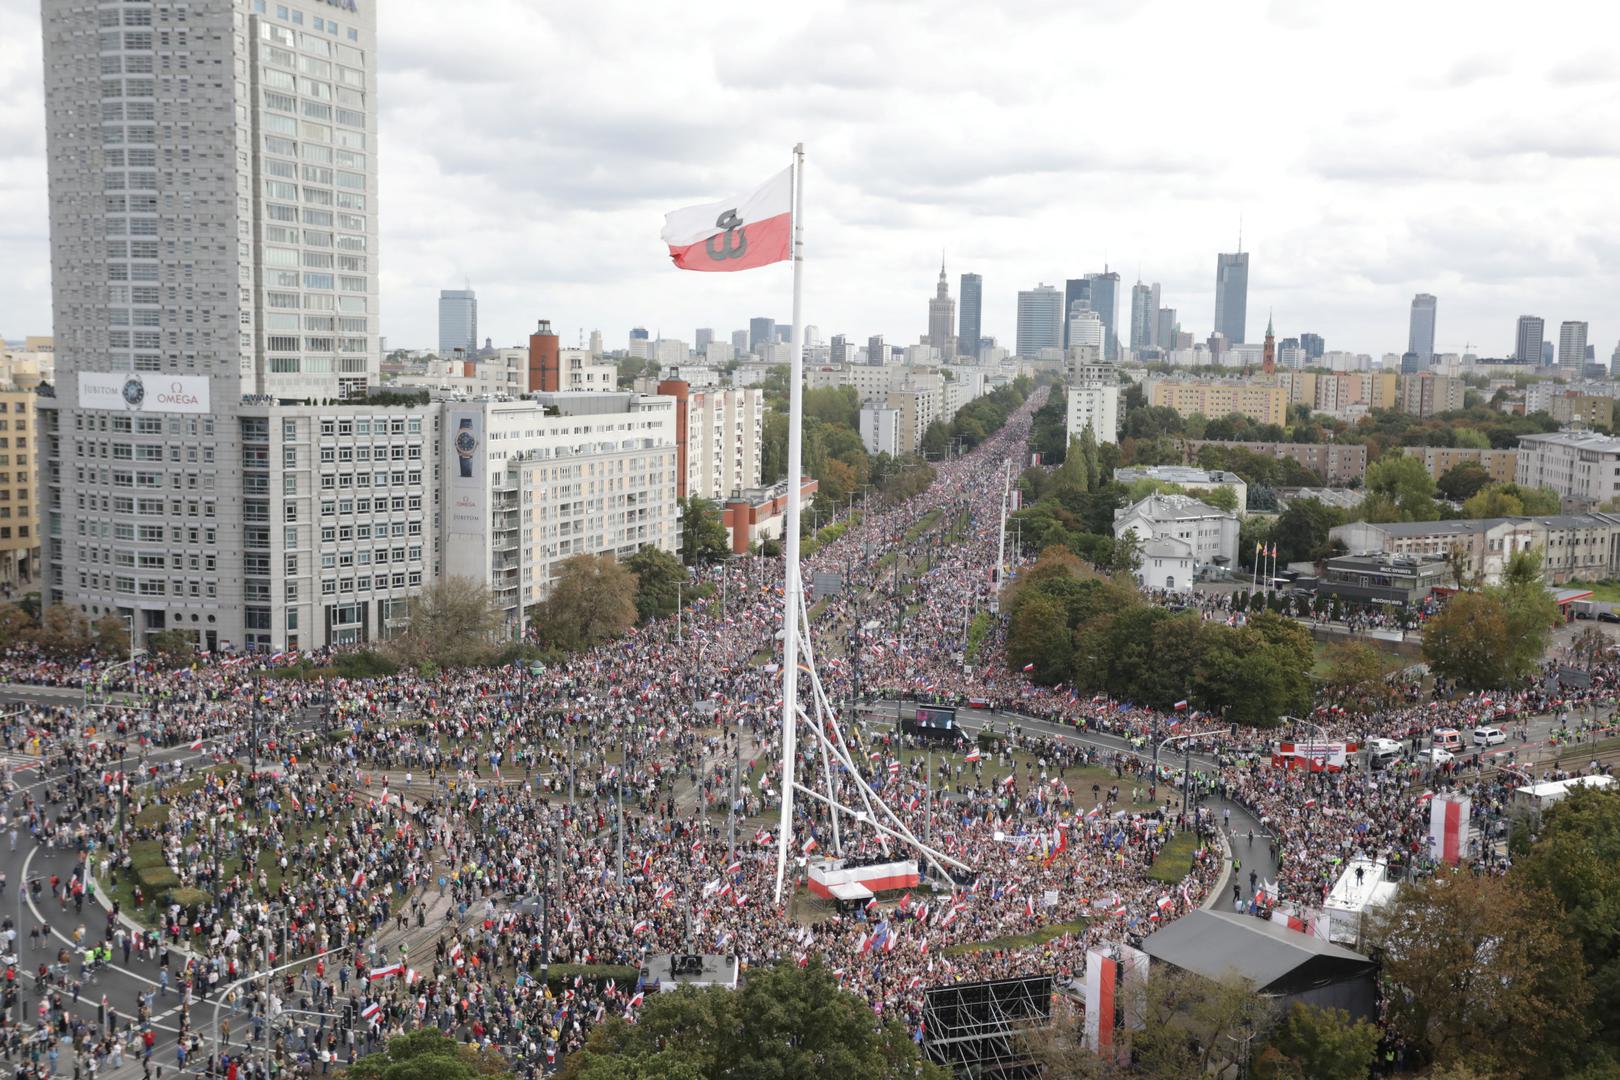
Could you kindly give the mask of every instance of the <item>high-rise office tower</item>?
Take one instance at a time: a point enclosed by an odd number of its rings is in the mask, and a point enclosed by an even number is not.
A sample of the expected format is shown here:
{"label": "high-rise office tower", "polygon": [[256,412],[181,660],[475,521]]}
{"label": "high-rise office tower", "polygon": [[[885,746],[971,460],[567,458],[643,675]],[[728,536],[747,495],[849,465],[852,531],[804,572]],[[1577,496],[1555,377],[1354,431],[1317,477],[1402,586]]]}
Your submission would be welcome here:
{"label": "high-rise office tower", "polygon": [[759,355],[763,355],[765,345],[772,343],[776,340],[776,321],[772,318],[756,317],[750,319],[748,339],[749,350]]}
{"label": "high-rise office tower", "polygon": [[1168,353],[1176,348],[1177,312],[1176,308],[1158,307],[1156,314],[1156,322],[1155,341],[1158,348]]}
{"label": "high-rise office tower", "polygon": [[1154,347],[1163,347],[1157,336],[1158,325],[1157,313],[1161,306],[1161,284],[1155,281],[1151,286],[1150,306],[1154,315],[1150,329],[1150,345]]}
{"label": "high-rise office tower", "polygon": [[651,340],[650,332],[644,327],[633,327],[629,333],[629,341],[646,341]]}
{"label": "high-rise office tower", "polygon": [[841,365],[849,362],[851,358],[846,335],[836,334],[831,337],[829,345],[829,363],[836,365]]}
{"label": "high-rise office tower", "polygon": [[1066,336],[1064,312],[1064,295],[1051,285],[1039,284],[1035,289],[1019,291],[1017,301],[1017,319],[1016,352],[1019,357],[1036,358],[1043,349],[1062,349]]}
{"label": "high-rise office tower", "polygon": [[1069,352],[1083,348],[1095,350],[1090,357],[1092,364],[1104,360],[1106,344],[1106,328],[1099,314],[1091,309],[1084,301],[1077,301],[1069,314],[1067,322],[1067,336],[1070,343]]}
{"label": "high-rise office tower", "polygon": [[714,339],[714,330],[711,328],[696,328],[694,336],[694,351],[702,356],[704,350]]}
{"label": "high-rise office tower", "polygon": [[1522,315],[1517,319],[1516,331],[1515,358],[1522,362],[1536,364],[1540,363],[1545,335],[1545,323],[1543,318],[1530,315]]}
{"label": "high-rise office tower", "polygon": [[883,335],[874,335],[869,338],[867,349],[867,359],[868,365],[877,366],[888,362],[888,350]]}
{"label": "high-rise office tower", "polygon": [[735,353],[739,358],[749,352],[749,330],[738,330],[731,333],[731,342]]}
{"label": "high-rise office tower", "polygon": [[1615,378],[1620,379],[1620,343],[1618,343],[1611,354],[1610,373],[1611,378]]}
{"label": "high-rise office tower", "polygon": [[1425,292],[1414,295],[1410,310],[1408,352],[1418,355],[1420,368],[1433,365],[1437,301],[1436,297]]}
{"label": "high-rise office tower", "polygon": [[604,355],[604,344],[602,334],[600,330],[593,330],[589,337],[589,355],[594,358],[598,358]]}
{"label": "high-rise office tower", "polygon": [[1325,342],[1322,335],[1309,332],[1300,334],[1299,344],[1304,353],[1307,360],[1318,360],[1323,358],[1325,351]]}
{"label": "high-rise office tower", "polygon": [[1120,274],[1105,269],[1103,273],[1087,275],[1089,297],[1091,309],[1099,314],[1105,329],[1105,358],[1110,361],[1118,360],[1119,344],[1117,329],[1118,301]]}
{"label": "high-rise office tower", "polygon": [[930,299],[928,309],[928,344],[939,350],[941,358],[947,362],[955,357],[954,333],[956,318],[956,303],[950,296],[945,266],[942,260],[935,296]]}
{"label": "high-rise office tower", "polygon": [[1214,331],[1221,334],[1227,345],[1243,344],[1245,340],[1247,292],[1249,265],[1249,254],[1244,252],[1218,254],[1214,322]]}
{"label": "high-rise office tower", "polygon": [[477,300],[474,290],[440,290],[438,312],[438,354],[441,359],[448,359],[454,354],[454,349],[460,348],[469,359],[477,352]]}
{"label": "high-rise office tower", "polygon": [[1068,313],[1074,310],[1074,304],[1078,301],[1090,302],[1090,276],[1078,279],[1068,279],[1065,284],[1060,317],[1063,324],[1063,333],[1062,348],[1067,349],[1070,344],[1067,325]]}
{"label": "high-rise office tower", "polygon": [[[1588,323],[1583,321],[1565,321],[1560,324],[1558,352],[1558,365],[1575,373],[1579,372],[1586,360],[1587,351]],[[60,351],[58,363],[60,366]]]}
{"label": "high-rise office tower", "polygon": [[[438,487],[429,467],[436,408],[365,404],[379,377],[375,8],[304,0],[99,4],[78,0],[44,0],[43,13],[57,394],[43,413],[46,601],[130,619],[137,639],[160,630],[180,630],[204,647],[297,648],[366,640],[396,620],[437,557],[423,530],[438,514]],[[384,568],[336,570],[340,558],[353,556],[357,496],[374,536],[397,536]],[[325,457],[364,427],[367,451],[387,450],[386,464],[360,472]]]}
{"label": "high-rise office tower", "polygon": [[958,334],[958,354],[976,359],[979,354],[979,345],[982,332],[982,276],[976,273],[965,273],[961,275],[959,287],[960,300]]}
{"label": "high-rise office tower", "polygon": [[1154,299],[1155,289],[1139,281],[1133,286],[1130,331],[1130,348],[1134,351],[1145,350],[1152,347],[1154,334],[1156,330],[1157,314]]}

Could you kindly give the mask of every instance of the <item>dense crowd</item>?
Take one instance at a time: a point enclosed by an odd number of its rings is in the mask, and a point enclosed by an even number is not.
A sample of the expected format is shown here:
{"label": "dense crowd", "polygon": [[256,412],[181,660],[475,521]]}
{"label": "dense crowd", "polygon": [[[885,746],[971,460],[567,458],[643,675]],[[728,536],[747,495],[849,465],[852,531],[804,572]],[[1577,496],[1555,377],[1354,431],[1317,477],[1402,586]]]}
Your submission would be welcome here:
{"label": "dense crowd", "polygon": [[[425,1023],[507,1052],[524,1072],[548,1072],[606,1016],[635,1015],[644,987],[602,969],[639,969],[647,956],[692,951],[737,955],[743,967],[822,956],[876,1013],[918,1028],[923,986],[1028,972],[1079,976],[1089,945],[1144,934],[1206,898],[1221,872],[1212,813],[1181,814],[1175,765],[1147,766],[1154,744],[1188,729],[1187,718],[1037,685],[1008,668],[994,628],[971,662],[964,653],[969,624],[991,599],[1007,459],[1021,460],[1038,394],[974,453],[940,465],[934,486],[902,505],[868,507],[856,523],[805,560],[805,572],[842,574],[840,590],[813,597],[815,668],[862,774],[906,826],[946,858],[974,868],[949,891],[922,890],[867,907],[772,903],[781,777],[780,560],[749,557],[696,571],[702,597],[681,614],[554,665],[304,683],[272,677],[276,661],[223,660],[169,673],[124,665],[61,665],[21,650],[0,662],[7,681],[86,687],[86,708],[22,707],[3,727],[8,756],[37,757],[50,784],[15,782],[5,818],[58,859],[35,899],[50,929],[18,962],[37,971],[38,1009],[30,1036],[8,1021],[6,1037],[42,1073],[67,1039],[87,1064],[199,1062],[243,1078],[350,1061],[392,1033]],[[1252,808],[1269,843],[1282,870],[1267,900],[1318,904],[1342,865],[1361,855],[1416,873],[1432,865],[1415,784],[1473,793],[1482,867],[1500,866],[1511,772],[1405,765],[1373,774],[1277,770],[1260,733],[1220,730],[1193,741],[1193,751],[1222,763],[1188,782]],[[1327,738],[1420,738],[1436,727],[1491,721],[1513,729],[1533,714],[1607,701],[1620,670],[1598,669],[1589,688],[1426,700],[1413,684],[1399,706],[1363,719],[1326,704],[1305,722]],[[1060,725],[1063,735],[1016,731],[980,754],[960,745],[932,754],[848,702],[891,695],[977,701]],[[157,964],[157,987],[130,1016],[92,1014],[83,980],[120,953]],[[790,839],[796,883],[810,855],[836,846],[825,810],[801,797]],[[1188,878],[1170,886],[1148,875],[1165,843],[1188,831],[1201,840]],[[878,860],[901,849],[844,820],[840,840],[846,857]],[[804,784],[827,785],[819,747],[801,737],[796,768]],[[51,965],[54,932],[93,952]],[[1051,925],[1064,930],[1035,947],[994,944]],[[1098,732],[1120,737],[1132,751],[1101,749],[1074,736]],[[151,1017],[171,992],[177,1004],[165,1027]],[[203,1006],[220,1006],[232,1031],[213,1028]],[[848,776],[834,776],[842,800],[858,797]]]}

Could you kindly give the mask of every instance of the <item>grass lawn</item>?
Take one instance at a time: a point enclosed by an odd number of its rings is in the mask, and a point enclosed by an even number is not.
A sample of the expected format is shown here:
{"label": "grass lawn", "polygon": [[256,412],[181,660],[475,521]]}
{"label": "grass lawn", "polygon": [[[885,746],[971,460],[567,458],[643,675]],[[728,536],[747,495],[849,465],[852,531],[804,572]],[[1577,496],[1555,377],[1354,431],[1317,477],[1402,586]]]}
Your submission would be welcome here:
{"label": "grass lawn", "polygon": [[970,663],[976,660],[979,652],[992,628],[994,616],[988,610],[980,610],[975,615],[969,627],[965,647],[965,659]]}
{"label": "grass lawn", "polygon": [[1565,587],[1570,588],[1590,589],[1593,593],[1592,599],[1596,601],[1613,603],[1620,602],[1620,581],[1611,580],[1596,582],[1587,582],[1571,581]]}
{"label": "grass lawn", "polygon": [[910,542],[919,539],[936,525],[944,513],[941,508],[936,508],[925,515],[909,528],[904,535],[906,541]]}
{"label": "grass lawn", "polygon": [[1068,933],[1082,933],[1087,923],[1083,920],[1044,926],[1028,934],[1003,937],[959,944],[943,949],[942,954],[946,956],[958,956],[976,952],[1023,948],[1039,945]]}
{"label": "grass lawn", "polygon": [[1183,832],[1178,834],[1161,849],[1149,871],[1149,878],[1168,884],[1178,884],[1191,872],[1194,854],[1198,846],[1197,835],[1192,832]]}

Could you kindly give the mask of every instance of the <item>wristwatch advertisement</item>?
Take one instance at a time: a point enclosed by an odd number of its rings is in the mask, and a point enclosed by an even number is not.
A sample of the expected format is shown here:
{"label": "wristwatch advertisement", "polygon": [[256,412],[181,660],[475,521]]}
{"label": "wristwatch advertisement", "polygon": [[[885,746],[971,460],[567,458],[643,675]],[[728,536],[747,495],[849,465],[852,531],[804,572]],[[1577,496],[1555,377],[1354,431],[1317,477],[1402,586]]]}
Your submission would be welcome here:
{"label": "wristwatch advertisement", "polygon": [[469,417],[462,417],[459,422],[458,430],[455,436],[454,445],[459,461],[460,477],[469,479],[473,477],[473,456],[477,446],[477,439],[473,431],[473,420]]}

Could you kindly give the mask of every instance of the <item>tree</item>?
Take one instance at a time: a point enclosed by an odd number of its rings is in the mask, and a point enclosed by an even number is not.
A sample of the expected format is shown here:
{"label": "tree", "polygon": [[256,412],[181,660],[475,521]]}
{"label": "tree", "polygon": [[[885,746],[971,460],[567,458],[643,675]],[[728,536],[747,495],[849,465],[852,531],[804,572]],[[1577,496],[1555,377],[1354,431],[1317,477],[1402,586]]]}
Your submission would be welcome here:
{"label": "tree", "polygon": [[1239,511],[1235,490],[1230,485],[1221,485],[1212,489],[1188,493],[1208,505],[1230,513]]}
{"label": "tree", "polygon": [[1399,691],[1389,682],[1388,675],[1399,662],[1393,662],[1380,650],[1365,641],[1351,641],[1330,647],[1327,653],[1328,666],[1322,681],[1325,689],[1342,708],[1357,715],[1378,712],[1391,705],[1399,697]]}
{"label": "tree", "polygon": [[1613,651],[1613,642],[1604,632],[1594,626],[1587,626],[1575,634],[1570,643],[1570,648],[1574,656],[1578,658],[1582,666],[1591,669],[1598,667]]}
{"label": "tree", "polygon": [[1440,477],[1436,485],[1440,493],[1454,502],[1462,502],[1475,494],[1490,481],[1489,472],[1478,461],[1464,461],[1451,468]]}
{"label": "tree", "polygon": [[347,1069],[346,1075],[353,1080],[503,1080],[510,1075],[503,1060],[492,1051],[478,1049],[469,1044],[462,1044],[432,1027],[395,1036],[388,1041],[383,1051],[366,1055]]}
{"label": "tree", "polygon": [[20,605],[12,603],[0,604],[0,649],[6,649],[30,637],[36,629],[35,619]]}
{"label": "tree", "polygon": [[949,448],[950,431],[947,425],[939,420],[935,420],[926,428],[921,439],[921,452],[925,457],[934,458],[942,457]]}
{"label": "tree", "polygon": [[172,628],[148,635],[146,642],[148,659],[160,668],[171,669],[187,665],[196,655],[195,631]]}
{"label": "tree", "polygon": [[763,484],[774,484],[785,477],[787,465],[787,440],[789,417],[785,411],[772,409],[767,411],[762,422],[761,439],[761,475]]}
{"label": "tree", "polygon": [[1303,1080],[1364,1080],[1371,1068],[1380,1038],[1379,1028],[1360,1017],[1352,1023],[1345,1009],[1319,1008],[1296,1002],[1273,1033],[1266,1051],[1262,1052],[1255,1071],[1260,1080],[1298,1077]]}
{"label": "tree", "polygon": [[1598,1022],[1594,1034],[1616,1059],[1620,1059],[1620,796],[1592,789],[1578,789],[1545,813],[1539,835],[1526,853],[1516,854],[1513,873],[1530,886],[1550,894],[1564,913],[1563,930],[1579,944],[1587,976],[1595,995],[1589,1015]]}
{"label": "tree", "polygon": [[1467,688],[1480,689],[1515,686],[1535,671],[1545,652],[1549,635],[1558,618],[1557,608],[1541,581],[1539,555],[1524,551],[1509,561],[1504,585],[1452,596],[1441,611],[1425,625],[1423,654],[1436,672]]}
{"label": "tree", "polygon": [[1420,459],[1396,452],[1387,454],[1367,467],[1364,483],[1369,495],[1363,507],[1384,516],[1392,512],[1398,516],[1388,520],[1420,521],[1435,519],[1439,514],[1434,502],[1435,485]]}
{"label": "tree", "polygon": [[1581,1050],[1590,995],[1578,943],[1563,934],[1562,915],[1552,894],[1505,876],[1475,876],[1459,871],[1408,884],[1374,921],[1371,934],[1384,953],[1383,976],[1391,1026],[1439,1065],[1465,1061],[1512,1076],[1564,1077]]}
{"label": "tree", "polygon": [[1271,1006],[1247,981],[1235,978],[1216,982],[1174,969],[1154,972],[1142,997],[1145,1026],[1129,1034],[1132,1057],[1131,1076],[1159,1080],[1180,1080],[1211,1075],[1227,1063],[1240,1060],[1253,1039],[1269,1025]]}
{"label": "tree", "polygon": [[130,644],[130,623],[118,614],[110,613],[98,617],[91,625],[90,630],[94,648],[98,655],[113,659],[121,660],[129,658]]}
{"label": "tree", "polygon": [[577,651],[624,633],[635,623],[637,616],[637,579],[631,571],[610,556],[583,554],[571,557],[562,563],[546,600],[537,606],[535,626],[543,640],[564,650]]}
{"label": "tree", "polygon": [[435,582],[411,599],[407,611],[406,630],[390,642],[390,649],[402,662],[419,665],[429,663],[445,668],[467,667],[487,663],[495,653],[494,638],[504,619],[489,588],[481,583],[465,577],[449,577]]}
{"label": "tree", "polygon": [[1035,591],[1020,600],[1010,616],[1007,638],[1008,665],[1014,670],[1023,670],[1032,663],[1031,678],[1042,685],[1053,685],[1067,680],[1071,675],[1074,655],[1064,608],[1057,600]]}
{"label": "tree", "polygon": [[1463,513],[1466,517],[1475,518],[1552,514],[1560,509],[1559,496],[1549,490],[1521,486],[1515,483],[1487,484],[1463,503]]}
{"label": "tree", "polygon": [[831,972],[817,959],[802,968],[792,963],[750,970],[747,982],[735,992],[717,988],[650,995],[633,1025],[617,1017],[595,1028],[582,1049],[570,1055],[562,1074],[565,1080],[622,1080],[626,1078],[761,1080],[803,1077],[838,1077],[853,1080],[948,1080],[948,1072],[923,1060],[918,1046],[899,1022],[877,1020],[862,998],[840,990]]}
{"label": "tree", "polygon": [[59,659],[79,659],[88,655],[92,647],[92,636],[89,623],[82,610],[62,604],[53,604],[44,611],[35,635],[35,640],[42,651]]}
{"label": "tree", "polygon": [[728,533],[715,502],[696,496],[689,496],[676,502],[681,522],[681,551],[683,560],[688,566],[722,560],[728,557],[731,549]]}
{"label": "tree", "polygon": [[680,600],[680,588],[690,579],[687,570],[675,556],[654,546],[647,545],[625,560],[624,567],[636,576],[635,605],[638,621],[643,623],[672,614]]}
{"label": "tree", "polygon": [[1278,546],[1278,562],[1283,565],[1294,562],[1316,562],[1331,555],[1332,545],[1329,535],[1331,529],[1341,523],[1341,513],[1315,499],[1304,499],[1291,501],[1287,508],[1279,515],[1270,532],[1270,539]]}

